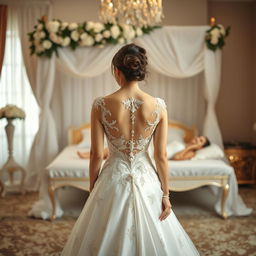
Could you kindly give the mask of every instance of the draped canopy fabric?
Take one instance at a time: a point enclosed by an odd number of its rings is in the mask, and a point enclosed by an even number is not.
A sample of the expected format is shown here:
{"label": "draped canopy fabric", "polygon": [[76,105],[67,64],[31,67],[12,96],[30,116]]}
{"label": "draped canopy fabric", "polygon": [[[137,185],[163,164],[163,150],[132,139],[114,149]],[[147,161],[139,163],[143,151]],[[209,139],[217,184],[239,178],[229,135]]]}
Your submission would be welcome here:
{"label": "draped canopy fabric", "polygon": [[[40,128],[34,142],[31,153],[29,167],[35,167],[29,170],[34,176],[37,171],[37,180],[34,184],[40,183],[39,201],[34,204],[30,213],[34,216],[44,218],[49,217],[51,209],[48,193],[48,180],[45,168],[57,154],[67,143],[67,130],[70,126],[79,125],[90,120],[91,105],[95,97],[108,94],[117,88],[110,70],[112,57],[122,45],[103,48],[79,48],[73,51],[68,48],[59,49],[59,57],[43,58],[38,59],[36,81],[34,90],[41,109],[40,122]],[[169,118],[181,121],[189,125],[196,124],[204,134],[208,136],[212,143],[216,143],[222,147],[222,140],[214,108],[220,84],[221,51],[212,52],[205,47],[204,39],[207,26],[200,27],[166,27],[159,29],[148,35],[137,38],[133,41],[145,48],[148,54],[150,74],[143,89],[153,95],[164,98],[167,104]],[[248,209],[240,202],[236,192],[228,196],[228,202],[232,205],[236,205],[230,215],[239,215],[248,214]],[[56,214],[59,218],[63,213],[58,204]],[[202,111],[204,104],[204,96],[207,102],[206,112]],[[201,118],[204,113],[204,118]]]}
{"label": "draped canopy fabric", "polygon": [[[65,111],[60,109],[56,112],[58,99],[64,93],[54,94],[54,102],[52,99],[53,90],[63,90],[63,88],[55,88],[65,86],[64,77],[72,83],[74,92],[76,89],[76,84],[80,83],[80,79],[86,79],[90,82],[90,86],[86,89],[86,101],[91,103],[90,97],[104,95],[105,92],[110,92],[113,87],[109,86],[107,90],[102,90],[99,84],[113,83],[113,78],[110,71],[110,67],[113,56],[122,45],[116,45],[103,48],[87,47],[89,48],[82,47],[73,51],[69,48],[59,49],[59,57],[49,59],[43,58],[38,59],[36,84],[34,88],[41,108],[40,128],[34,142],[32,149],[29,166],[32,167],[35,163],[37,168],[31,168],[39,173],[43,172],[49,162],[58,152],[58,130],[61,130],[61,119],[65,119]],[[212,142],[222,146],[222,140],[214,108],[218,93],[220,80],[220,75],[221,55],[220,51],[212,52],[205,47],[204,39],[207,26],[193,27],[178,27],[170,26],[155,30],[151,34],[139,37],[134,40],[135,43],[145,48],[148,56],[150,69],[161,76],[182,80],[189,78],[193,79],[196,75],[203,73],[205,78],[203,80],[205,88],[205,98],[209,103],[203,131],[209,138]],[[44,152],[44,164],[41,160],[41,152]],[[90,112],[90,105],[87,105],[87,112]],[[168,106],[169,104],[168,99],[165,99]],[[158,90],[155,84],[154,91]],[[96,94],[91,91],[98,90]],[[50,107],[50,102],[52,102],[52,110]],[[55,68],[55,62],[57,67],[58,73]],[[190,86],[188,81],[186,86]],[[168,83],[166,86],[168,91]],[[93,82],[93,87],[90,87]],[[66,102],[67,105],[71,103]]]}

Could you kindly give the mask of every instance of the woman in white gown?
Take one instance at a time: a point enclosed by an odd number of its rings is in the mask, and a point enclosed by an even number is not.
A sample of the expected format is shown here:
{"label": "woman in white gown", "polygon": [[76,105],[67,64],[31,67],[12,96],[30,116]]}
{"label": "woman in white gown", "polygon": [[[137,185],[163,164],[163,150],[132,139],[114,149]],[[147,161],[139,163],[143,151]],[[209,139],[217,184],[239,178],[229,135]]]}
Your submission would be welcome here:
{"label": "woman in white gown", "polygon": [[[112,59],[112,70],[120,89],[108,96],[97,98],[94,102],[91,114],[91,142],[90,165],[90,195],[81,213],[63,250],[62,255],[71,256],[149,256],[160,255],[187,256],[200,255],[172,211],[169,199],[168,178],[168,164],[166,154],[166,147],[168,120],[165,102],[161,99],[152,97],[141,90],[138,85],[138,81],[144,80],[146,72],[147,61],[146,50],[134,44],[129,44],[120,49]],[[104,135],[108,140],[109,156],[101,169],[104,147]],[[155,168],[148,154],[148,149],[151,139],[153,139],[154,149]]]}

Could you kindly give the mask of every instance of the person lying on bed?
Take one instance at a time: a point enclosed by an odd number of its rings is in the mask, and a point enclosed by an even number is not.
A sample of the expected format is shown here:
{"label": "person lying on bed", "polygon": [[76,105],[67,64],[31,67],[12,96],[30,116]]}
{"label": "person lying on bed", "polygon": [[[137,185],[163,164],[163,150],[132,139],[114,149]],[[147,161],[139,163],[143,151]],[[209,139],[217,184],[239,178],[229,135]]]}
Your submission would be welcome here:
{"label": "person lying on bed", "polygon": [[[83,159],[90,159],[90,154],[89,150],[88,152],[83,152],[77,151],[78,156]],[[109,154],[109,152],[108,148],[104,148],[104,152],[103,159],[104,159],[108,158]]]}
{"label": "person lying on bed", "polygon": [[201,149],[210,145],[210,143],[209,139],[205,136],[196,136],[186,145],[185,149],[174,154],[174,156],[170,159],[173,160],[189,160],[195,156],[197,150]]}

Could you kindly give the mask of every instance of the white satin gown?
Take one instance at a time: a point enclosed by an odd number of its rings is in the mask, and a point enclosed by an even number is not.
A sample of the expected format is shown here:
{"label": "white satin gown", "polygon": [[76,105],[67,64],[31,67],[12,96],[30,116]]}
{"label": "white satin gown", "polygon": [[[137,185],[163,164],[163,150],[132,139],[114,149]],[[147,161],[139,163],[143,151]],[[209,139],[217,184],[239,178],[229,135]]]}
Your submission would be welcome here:
{"label": "white satin gown", "polygon": [[128,98],[120,103],[120,107],[130,112],[131,136],[128,141],[124,136],[116,137],[114,134],[119,131],[118,123],[112,117],[104,98],[100,97],[95,100],[94,107],[98,108],[101,112],[101,120],[108,143],[110,155],[104,164],[93,189],[76,223],[75,224],[61,255],[66,256],[163,256],[188,256],[199,255],[197,250],[177,219],[173,211],[165,220],[160,221],[159,217],[162,211],[162,197],[163,193],[159,179],[148,153],[148,147],[153,135],[155,129],[159,122],[162,109],[167,107],[161,98],[155,98],[155,108],[151,115],[155,120],[145,122],[145,131],[151,133],[145,137],[141,135],[136,137],[135,126],[139,116],[136,114],[144,102],[134,98]]}

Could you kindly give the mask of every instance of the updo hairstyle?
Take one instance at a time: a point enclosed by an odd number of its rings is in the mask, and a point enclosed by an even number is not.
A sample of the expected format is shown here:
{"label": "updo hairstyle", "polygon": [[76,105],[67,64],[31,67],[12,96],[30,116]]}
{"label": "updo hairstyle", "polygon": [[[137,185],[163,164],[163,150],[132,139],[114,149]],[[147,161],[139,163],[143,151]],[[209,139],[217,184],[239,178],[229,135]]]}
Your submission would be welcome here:
{"label": "updo hairstyle", "polygon": [[141,81],[145,79],[145,76],[147,72],[146,67],[148,63],[147,61],[146,50],[143,48],[134,44],[128,44],[121,48],[114,56],[112,60],[112,72],[113,74],[113,69],[116,68],[120,70],[123,74],[127,82],[128,81]]}

